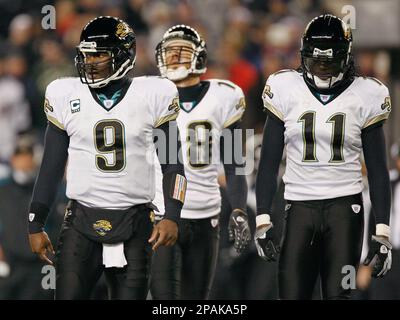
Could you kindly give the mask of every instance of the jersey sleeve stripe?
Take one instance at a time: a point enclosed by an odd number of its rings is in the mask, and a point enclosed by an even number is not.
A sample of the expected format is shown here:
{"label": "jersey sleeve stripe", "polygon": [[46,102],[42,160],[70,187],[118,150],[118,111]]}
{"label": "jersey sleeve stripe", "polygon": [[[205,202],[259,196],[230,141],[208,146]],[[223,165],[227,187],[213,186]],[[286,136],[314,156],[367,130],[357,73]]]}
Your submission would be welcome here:
{"label": "jersey sleeve stripe", "polygon": [[242,112],[238,114],[237,114],[228,120],[223,124],[223,128],[227,128],[228,127],[239,120],[240,120],[243,114],[243,112]]}
{"label": "jersey sleeve stripe", "polygon": [[284,121],[284,117],[282,113],[271,104],[269,102],[265,101],[264,102],[264,107],[272,113],[282,121]]}
{"label": "jersey sleeve stripe", "polygon": [[52,115],[46,114],[46,116],[49,122],[51,122],[53,124],[57,127],[63,130],[65,130],[64,126],[54,117],[50,116]]}
{"label": "jersey sleeve stripe", "polygon": [[381,121],[388,119],[390,112],[386,112],[386,113],[381,114],[372,118],[367,121],[363,127],[363,129],[369,127],[369,126]]}
{"label": "jersey sleeve stripe", "polygon": [[169,121],[175,120],[177,118],[178,114],[179,113],[174,113],[162,117],[157,120],[154,126],[156,128]]}

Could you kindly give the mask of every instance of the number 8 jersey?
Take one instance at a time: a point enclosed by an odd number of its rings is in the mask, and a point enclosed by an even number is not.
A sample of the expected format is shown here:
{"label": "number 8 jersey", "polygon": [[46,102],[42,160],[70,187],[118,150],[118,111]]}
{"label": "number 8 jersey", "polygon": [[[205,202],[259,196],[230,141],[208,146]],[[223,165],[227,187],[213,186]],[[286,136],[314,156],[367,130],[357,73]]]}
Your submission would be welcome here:
{"label": "number 8 jersey", "polygon": [[286,148],[286,169],[283,179],[285,186],[285,199],[294,201],[326,199],[356,194],[362,192],[362,180],[360,156],[362,150],[361,131],[372,127],[387,119],[391,109],[389,93],[387,87],[377,80],[373,78],[356,77],[352,83],[342,92],[338,94],[326,95],[311,91],[305,82],[301,73],[293,70],[282,70],[270,76],[267,81],[263,94],[264,106],[270,114],[283,122],[285,127],[284,139]]}
{"label": "number 8 jersey", "polygon": [[[230,81],[214,79],[210,79],[204,82],[209,86],[203,97],[195,106],[187,107],[182,102],[180,114],[177,119],[180,135],[185,173],[188,182],[184,205],[181,212],[181,217],[187,219],[205,219],[219,214],[221,205],[221,197],[217,180],[220,166],[220,140],[223,129],[240,120],[245,109],[245,100],[242,89]],[[156,166],[156,197],[153,203],[159,208],[159,214],[164,214],[164,202],[162,190],[162,177],[160,165]],[[230,152],[225,149],[225,153]]]}
{"label": "number 8 jersey", "polygon": [[49,84],[46,91],[45,109],[47,120],[66,132],[70,138],[68,151],[67,178],[67,197],[76,200],[86,206],[108,209],[126,209],[132,206],[152,201],[155,195],[154,176],[154,155],[153,129],[168,121],[173,120],[177,117],[179,108],[177,88],[171,81],[157,77],[134,77],[128,88],[120,95],[124,95],[118,103],[101,105],[93,96],[87,85],[82,84],[79,78],[64,78],[56,80]]}

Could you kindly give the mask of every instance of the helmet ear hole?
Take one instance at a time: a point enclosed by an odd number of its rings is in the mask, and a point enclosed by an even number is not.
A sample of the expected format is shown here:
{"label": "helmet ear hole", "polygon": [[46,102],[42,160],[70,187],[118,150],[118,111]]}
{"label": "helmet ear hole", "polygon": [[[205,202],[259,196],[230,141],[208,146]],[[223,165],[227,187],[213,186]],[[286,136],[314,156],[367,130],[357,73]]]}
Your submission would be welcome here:
{"label": "helmet ear hole", "polygon": [[206,67],[207,58],[206,51],[204,50],[200,52],[197,58],[196,65],[196,69],[202,69]]}

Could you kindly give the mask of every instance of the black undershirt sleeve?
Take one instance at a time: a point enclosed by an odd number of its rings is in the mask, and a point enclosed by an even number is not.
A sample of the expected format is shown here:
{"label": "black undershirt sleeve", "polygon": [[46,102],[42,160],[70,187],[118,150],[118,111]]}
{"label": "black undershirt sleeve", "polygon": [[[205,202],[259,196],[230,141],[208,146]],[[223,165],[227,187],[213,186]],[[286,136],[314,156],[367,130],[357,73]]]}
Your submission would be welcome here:
{"label": "black undershirt sleeve", "polygon": [[391,190],[389,174],[387,167],[386,150],[385,139],[382,121],[380,123],[362,130],[361,136],[365,162],[367,168],[370,193],[371,204],[376,217],[376,224],[385,224],[389,226],[391,200]]}
{"label": "black undershirt sleeve", "polygon": [[56,196],[58,187],[63,177],[68,156],[69,137],[65,131],[60,129],[51,123],[49,122],[47,126],[45,136],[44,153],[39,173],[35,183],[32,199],[30,206],[30,213],[34,214],[34,218],[30,218],[29,225],[29,233],[35,233],[42,231],[50,209]]}
{"label": "black undershirt sleeve", "polygon": [[[247,183],[244,173],[238,174],[243,170],[245,163],[242,159],[242,136],[234,134],[235,130],[241,130],[240,122],[238,121],[224,129],[220,141],[220,148],[221,162],[223,163],[226,179],[226,183],[227,193],[232,209],[240,209],[244,211],[246,210],[247,202],[247,194],[248,190]],[[224,135],[226,135],[232,139],[224,139]]]}
{"label": "black undershirt sleeve", "polygon": [[181,146],[179,138],[179,130],[175,121],[168,121],[155,129],[161,131],[155,134],[155,142],[159,139],[158,135],[161,134],[165,137],[165,143],[159,143],[158,145],[157,153],[163,174],[163,178],[162,182],[163,186],[164,203],[165,209],[165,218],[179,223],[181,211],[183,206],[183,202],[174,198],[173,195],[177,181],[177,175],[185,177],[184,168],[182,163]]}
{"label": "black undershirt sleeve", "polygon": [[264,128],[260,160],[256,181],[256,191],[257,211],[257,215],[264,214],[271,214],[272,201],[277,189],[277,178],[284,147],[284,134],[285,128],[283,122],[275,116],[268,112],[267,119]]}

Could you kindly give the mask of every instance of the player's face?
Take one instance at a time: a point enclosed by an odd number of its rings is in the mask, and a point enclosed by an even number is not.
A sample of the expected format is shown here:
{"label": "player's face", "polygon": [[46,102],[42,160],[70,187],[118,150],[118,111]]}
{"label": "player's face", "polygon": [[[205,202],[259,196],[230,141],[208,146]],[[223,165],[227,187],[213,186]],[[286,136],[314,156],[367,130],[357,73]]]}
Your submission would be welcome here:
{"label": "player's face", "polygon": [[343,61],[341,60],[317,59],[319,58],[305,58],[305,64],[309,72],[315,76],[323,80],[327,80],[331,77],[337,77],[343,69]]}
{"label": "player's face", "polygon": [[112,74],[112,60],[111,55],[107,52],[86,52],[84,55],[85,59],[86,71],[88,79],[93,80],[97,80],[105,78]]}
{"label": "player's face", "polygon": [[191,43],[187,41],[181,40],[174,40],[167,43],[164,48],[165,61],[168,68],[172,69],[176,69],[183,64],[186,68],[190,68],[191,62],[193,58],[194,51]]}

